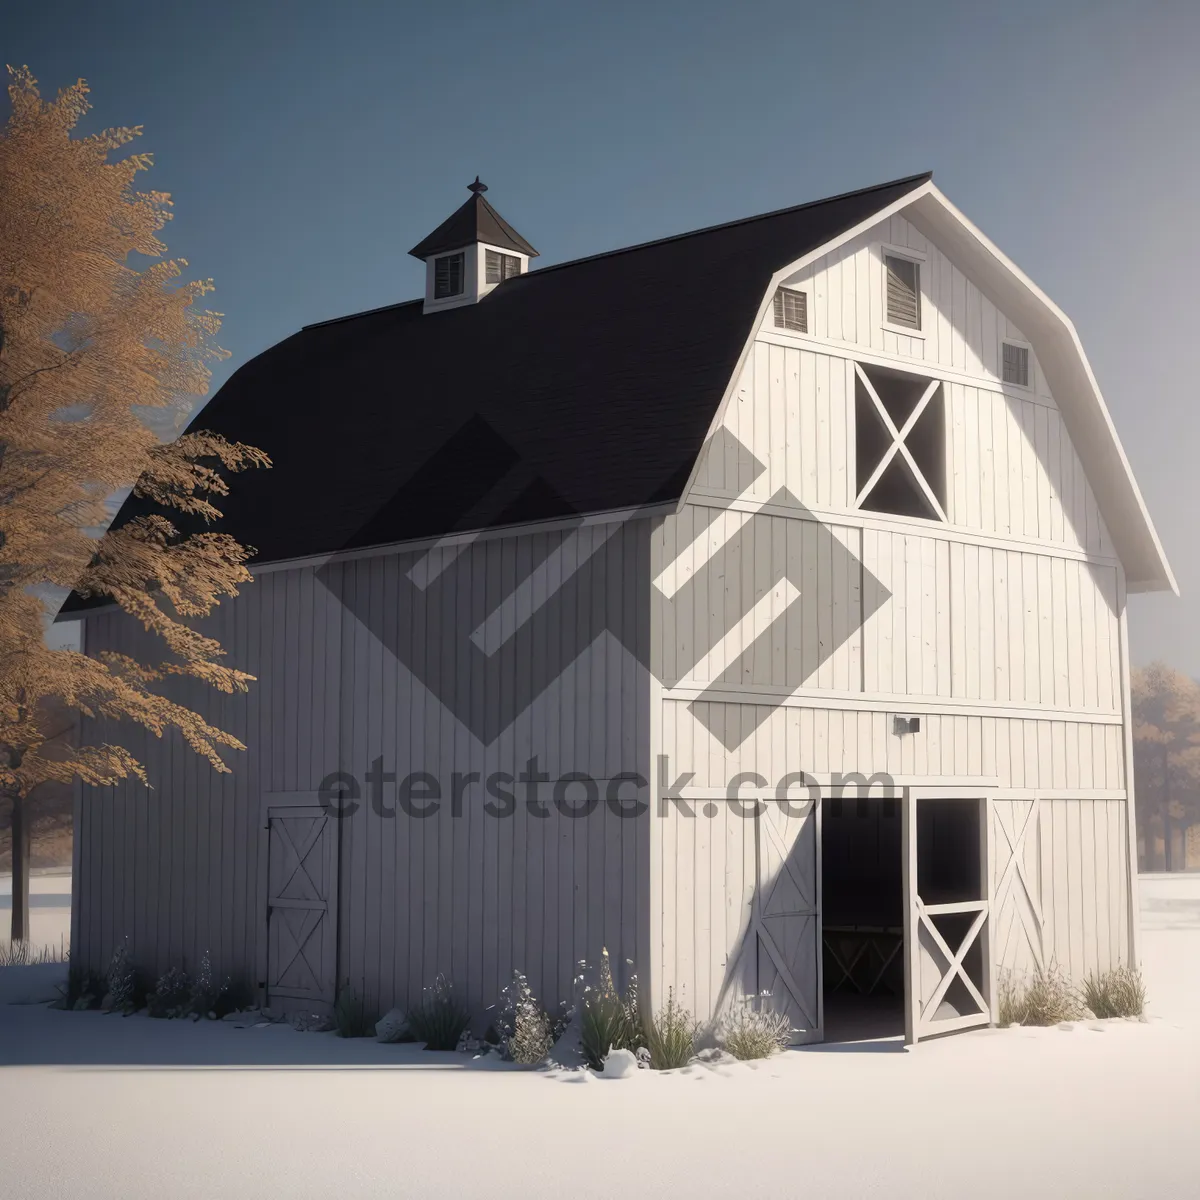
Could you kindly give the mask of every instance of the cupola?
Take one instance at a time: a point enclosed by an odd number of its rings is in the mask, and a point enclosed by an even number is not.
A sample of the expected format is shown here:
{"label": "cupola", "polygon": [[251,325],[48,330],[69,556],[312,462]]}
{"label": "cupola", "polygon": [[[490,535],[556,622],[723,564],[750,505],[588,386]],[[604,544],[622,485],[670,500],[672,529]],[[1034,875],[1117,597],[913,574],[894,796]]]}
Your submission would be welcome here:
{"label": "cupola", "polygon": [[471,197],[409,253],[426,263],[425,313],[478,302],[504,280],[527,272],[530,259],[538,255],[537,251],[509,225],[484,197],[487,187],[478,177],[468,187]]}

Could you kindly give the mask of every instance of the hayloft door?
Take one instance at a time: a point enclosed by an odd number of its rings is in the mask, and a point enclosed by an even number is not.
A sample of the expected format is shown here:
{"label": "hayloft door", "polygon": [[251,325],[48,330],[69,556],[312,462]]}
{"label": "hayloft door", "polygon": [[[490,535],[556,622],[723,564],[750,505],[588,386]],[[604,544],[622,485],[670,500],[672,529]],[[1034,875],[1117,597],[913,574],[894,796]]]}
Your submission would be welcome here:
{"label": "hayloft door", "polygon": [[324,809],[314,806],[288,806],[267,808],[267,1003],[275,1005],[288,1000],[330,1005],[335,1000],[337,915],[337,823]]}
{"label": "hayloft door", "polygon": [[818,1041],[823,1037],[820,968],[820,810],[816,802],[760,800],[754,823],[757,879],[751,916],[751,943],[756,957],[756,976],[761,1005],[789,1015],[794,1043]]}
{"label": "hayloft door", "polygon": [[988,802],[984,797],[947,798],[920,794],[917,789],[906,789],[902,800],[905,913],[904,939],[906,1008],[905,1041],[911,1044],[922,1038],[984,1026],[991,1022]]}

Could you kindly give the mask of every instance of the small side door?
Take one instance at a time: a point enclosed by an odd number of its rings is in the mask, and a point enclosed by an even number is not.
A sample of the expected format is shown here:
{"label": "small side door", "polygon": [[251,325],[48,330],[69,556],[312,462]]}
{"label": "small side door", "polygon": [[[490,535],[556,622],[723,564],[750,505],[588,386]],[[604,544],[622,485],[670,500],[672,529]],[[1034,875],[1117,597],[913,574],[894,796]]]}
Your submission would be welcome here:
{"label": "small side door", "polygon": [[755,955],[756,976],[762,1004],[789,1017],[793,1044],[821,1041],[823,1034],[823,1009],[821,991],[820,866],[820,808],[817,802],[760,800],[754,823],[757,878],[752,908],[750,934]]}
{"label": "small side door", "polygon": [[309,1004],[332,1004],[335,998],[337,973],[337,879],[338,857],[336,821],[320,806],[280,806],[267,808],[267,898],[267,1003],[279,1007],[282,1001],[302,1001]]}
{"label": "small side door", "polygon": [[992,1023],[989,880],[988,803],[986,797],[921,796],[915,789],[906,789],[903,799],[903,870],[905,901],[905,952],[906,1042],[914,1043],[922,1038],[984,1026]]}

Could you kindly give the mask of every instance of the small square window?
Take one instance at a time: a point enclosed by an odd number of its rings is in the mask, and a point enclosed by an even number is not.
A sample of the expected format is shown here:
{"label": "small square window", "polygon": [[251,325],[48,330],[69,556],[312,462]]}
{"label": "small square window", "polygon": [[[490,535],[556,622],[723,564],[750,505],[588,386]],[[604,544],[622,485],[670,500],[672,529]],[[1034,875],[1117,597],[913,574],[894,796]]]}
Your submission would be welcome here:
{"label": "small square window", "polygon": [[485,263],[485,284],[496,284],[521,273],[521,263],[519,257],[487,249]]}
{"label": "small square window", "polygon": [[807,293],[779,287],[774,295],[774,323],[777,328],[787,329],[807,334]]}
{"label": "small square window", "polygon": [[1029,387],[1029,348],[1012,344],[1005,342],[1003,346],[1003,370],[1002,375],[1004,383],[1011,383],[1023,387]]}
{"label": "small square window", "polygon": [[452,297],[462,294],[464,290],[464,253],[443,256],[435,260],[434,298],[439,299]]}
{"label": "small square window", "polygon": [[886,283],[886,307],[887,321],[891,324],[917,330],[921,329],[919,264],[914,261],[885,253]]}

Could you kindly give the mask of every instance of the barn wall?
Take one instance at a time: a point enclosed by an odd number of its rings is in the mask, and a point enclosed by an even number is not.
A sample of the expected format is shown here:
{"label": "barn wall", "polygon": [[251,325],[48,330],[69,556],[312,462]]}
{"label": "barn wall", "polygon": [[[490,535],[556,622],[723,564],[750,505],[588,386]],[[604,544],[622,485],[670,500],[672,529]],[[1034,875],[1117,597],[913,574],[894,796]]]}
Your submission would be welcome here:
{"label": "barn wall", "polygon": [[[656,998],[673,986],[706,1013],[743,941],[755,886],[753,825],[720,800],[734,776],[749,772],[742,794],[771,790],[787,773],[805,771],[829,784],[835,774],[885,772],[904,783],[968,787],[979,779],[996,798],[996,821],[1038,805],[1037,834],[1023,850],[1037,865],[1040,947],[1073,974],[1131,957],[1123,645],[1124,578],[1093,493],[1033,351],[1029,388],[1002,383],[1002,343],[1026,338],[942,253],[901,217],[893,217],[785,280],[808,294],[808,335],[775,329],[770,305],[680,514],[662,520],[654,538],[654,745],[696,816],[673,804],[653,827],[652,890],[656,900],[651,957]],[[945,418],[945,522],[871,512],[857,508],[855,363],[895,368],[941,381]],[[907,336],[885,327],[882,249],[890,245],[922,255],[923,336]],[[1022,967],[1031,951],[1014,936],[1013,870],[998,910],[999,967]],[[900,736],[892,728],[896,715],[920,717],[920,732]],[[992,837],[999,852],[1008,848],[998,825]]]}
{"label": "barn wall", "polygon": [[993,945],[997,969],[1025,977],[1035,969],[1055,964],[1073,980],[1082,981],[1087,974],[1131,961],[1128,911],[1128,821],[1124,799],[998,799],[993,802]]}
{"label": "barn wall", "polygon": [[[260,858],[264,803],[314,803],[319,782],[337,769],[355,774],[364,790],[359,810],[341,822],[339,973],[379,1008],[412,1000],[442,971],[476,1009],[492,1003],[515,967],[551,1005],[569,996],[575,962],[607,945],[619,966],[644,940],[645,821],[619,817],[603,803],[585,819],[565,816],[554,805],[555,782],[571,772],[587,772],[602,791],[621,772],[648,773],[645,658],[648,633],[648,527],[644,523],[482,540],[468,546],[361,558],[326,569],[323,582],[314,568],[267,571],[204,625],[226,646],[230,662],[258,677],[247,697],[217,697],[195,684],[175,681],[170,694],[239,736],[248,750],[226,754],[232,773],[220,776],[171,735],[160,740],[135,730],[87,721],[85,737],[124,743],[146,764],[152,785],[84,790],[79,821],[79,917],[73,936],[78,960],[101,965],[126,934],[137,959],[156,972],[209,951],[217,970],[259,979],[265,920]],[[522,685],[518,678],[555,638],[571,646],[579,628],[593,628],[599,608],[616,635],[603,631],[486,750],[445,705],[469,693],[474,715]],[[520,621],[511,599],[522,579],[540,612],[528,655],[509,655],[489,682],[468,676],[454,640],[501,610],[499,637],[509,638]],[[368,801],[364,775],[377,757],[386,772],[430,771],[441,781],[444,801],[434,818],[381,815]],[[548,779],[535,788],[543,818],[520,802],[509,819],[484,815],[482,786],[464,787],[460,817],[451,813],[451,772],[519,773],[533,755]],[[152,639],[125,616],[104,614],[87,619],[87,652],[118,651],[149,662],[158,654]],[[420,558],[425,576],[442,580],[425,607],[409,603],[400,584]],[[588,560],[603,562],[604,585],[579,597],[563,585]],[[384,809],[395,807],[395,784],[383,788]],[[563,806],[578,804],[584,793],[576,783]]]}

